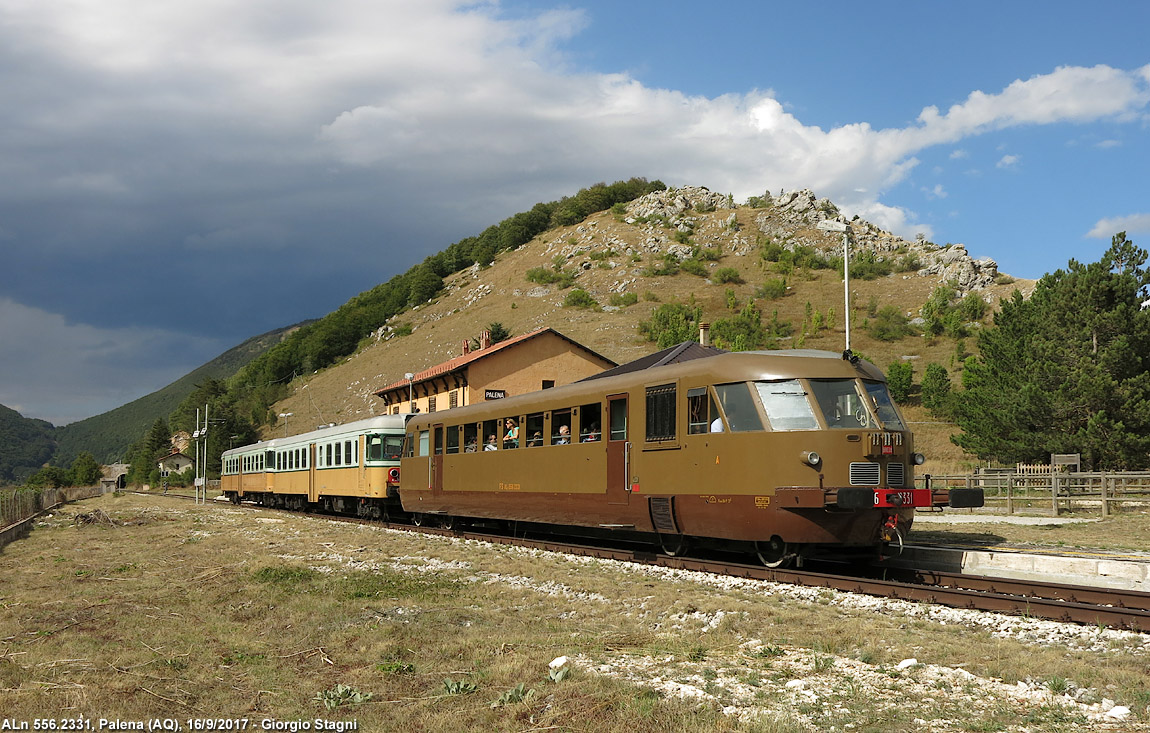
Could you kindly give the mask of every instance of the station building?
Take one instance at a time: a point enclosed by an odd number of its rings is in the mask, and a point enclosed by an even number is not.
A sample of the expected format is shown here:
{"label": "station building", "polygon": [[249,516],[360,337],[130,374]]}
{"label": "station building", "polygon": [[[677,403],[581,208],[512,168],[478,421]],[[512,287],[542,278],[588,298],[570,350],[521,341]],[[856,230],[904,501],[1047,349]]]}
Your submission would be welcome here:
{"label": "station building", "polygon": [[386,413],[432,412],[568,384],[618,366],[615,362],[551,328],[547,327],[493,344],[487,331],[480,336],[478,349],[472,350],[470,341],[463,341],[462,355],[390,384],[374,393],[383,400]]}

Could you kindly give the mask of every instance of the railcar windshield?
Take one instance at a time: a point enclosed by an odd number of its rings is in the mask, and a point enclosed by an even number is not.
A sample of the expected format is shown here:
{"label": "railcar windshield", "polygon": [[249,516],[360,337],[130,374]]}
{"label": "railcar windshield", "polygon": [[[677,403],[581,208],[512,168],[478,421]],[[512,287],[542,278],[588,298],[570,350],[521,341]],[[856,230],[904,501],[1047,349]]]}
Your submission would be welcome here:
{"label": "railcar windshield", "polygon": [[818,424],[804,388],[797,379],[775,382],[756,382],[754,386],[766,412],[772,430],[783,431],[817,430]]}
{"label": "railcar windshield", "polygon": [[902,420],[890,397],[886,384],[879,382],[864,381],[864,386],[880,421],[885,429],[901,431],[906,429]]}
{"label": "railcar windshield", "polygon": [[403,435],[389,435],[373,434],[367,436],[367,461],[398,461],[402,455]]}
{"label": "railcar windshield", "polygon": [[853,379],[810,380],[810,381],[811,388],[828,427],[832,429],[854,429],[874,427],[873,419]]}

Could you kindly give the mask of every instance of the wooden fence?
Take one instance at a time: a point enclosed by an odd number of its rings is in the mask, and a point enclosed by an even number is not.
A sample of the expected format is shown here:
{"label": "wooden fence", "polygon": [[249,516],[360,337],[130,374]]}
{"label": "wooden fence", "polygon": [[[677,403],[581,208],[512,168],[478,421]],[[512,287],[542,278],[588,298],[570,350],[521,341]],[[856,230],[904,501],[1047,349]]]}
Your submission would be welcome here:
{"label": "wooden fence", "polygon": [[0,491],[0,531],[25,520],[51,507],[61,503],[97,496],[105,492],[101,486],[94,487],[80,487],[36,489],[24,488]]}
{"label": "wooden fence", "polygon": [[[1112,511],[1126,507],[1150,507],[1150,472],[1090,472],[1048,471],[1044,473],[1033,471],[1026,472],[987,470],[972,474],[931,476],[931,485],[935,488],[966,487],[983,489],[987,507],[1004,508],[1008,515],[1023,507],[1045,506],[1056,517],[1061,511],[1088,510],[1099,510],[1103,516],[1109,516]],[[924,476],[916,477],[916,485],[924,486]]]}

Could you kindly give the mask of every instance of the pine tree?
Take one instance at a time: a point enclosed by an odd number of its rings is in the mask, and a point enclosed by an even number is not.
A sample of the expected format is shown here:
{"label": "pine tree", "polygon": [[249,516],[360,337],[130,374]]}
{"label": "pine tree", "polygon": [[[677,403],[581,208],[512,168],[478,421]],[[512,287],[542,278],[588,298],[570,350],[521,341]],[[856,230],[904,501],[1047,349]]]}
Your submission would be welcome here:
{"label": "pine tree", "polygon": [[1018,293],[1003,303],[992,327],[979,332],[979,356],[968,359],[962,378],[966,389],[956,408],[956,418],[965,432],[953,442],[982,457],[995,457],[1005,462],[1044,460],[1052,453],[1082,453],[1084,464],[1099,468],[1124,469],[1145,468],[1150,462],[1150,309],[1140,309],[1150,283],[1150,272],[1143,267],[1148,255],[1119,233],[1099,262],[1084,265],[1072,259],[1066,269],[1042,277],[1028,301]]}

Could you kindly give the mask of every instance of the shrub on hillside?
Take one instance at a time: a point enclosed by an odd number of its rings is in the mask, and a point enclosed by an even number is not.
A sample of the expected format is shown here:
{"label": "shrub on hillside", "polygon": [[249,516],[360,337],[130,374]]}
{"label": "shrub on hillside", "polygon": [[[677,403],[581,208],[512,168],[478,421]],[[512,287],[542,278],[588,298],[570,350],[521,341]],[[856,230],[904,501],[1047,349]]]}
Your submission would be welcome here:
{"label": "shrub on hillside", "polygon": [[577,288],[570,291],[565,298],[563,305],[565,307],[573,307],[583,309],[591,309],[598,308],[599,304],[590,293],[580,288]]}
{"label": "shrub on hillside", "polygon": [[713,274],[712,279],[715,283],[725,284],[739,284],[743,282],[742,278],[737,269],[730,267],[718,268]]}

